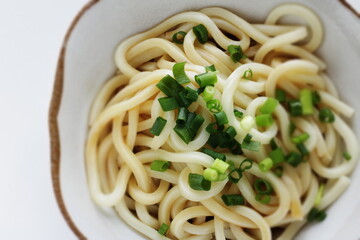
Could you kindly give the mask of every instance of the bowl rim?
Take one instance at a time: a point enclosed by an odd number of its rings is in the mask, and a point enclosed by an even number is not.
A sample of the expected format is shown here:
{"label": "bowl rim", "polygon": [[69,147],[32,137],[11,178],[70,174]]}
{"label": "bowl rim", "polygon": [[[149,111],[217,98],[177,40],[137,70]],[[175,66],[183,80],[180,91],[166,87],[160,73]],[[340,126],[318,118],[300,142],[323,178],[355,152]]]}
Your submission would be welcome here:
{"label": "bowl rim", "polygon": [[72,33],[82,16],[96,4],[101,0],[89,0],[79,11],[70,24],[63,40],[57,63],[55,76],[49,109],[48,119],[50,139],[50,163],[52,184],[57,204],[64,219],[68,226],[77,237],[82,240],[87,240],[86,236],[81,232],[72,219],[67,209],[62,196],[60,178],[60,164],[61,160],[59,131],[58,124],[58,116],[62,98],[64,77],[64,71],[66,48],[67,43]]}
{"label": "bowl rim", "polygon": [[[60,169],[61,158],[59,130],[58,123],[58,116],[62,98],[64,77],[64,72],[66,49],[67,42],[76,26],[85,13],[102,0],[88,0],[75,16],[71,22],[67,30],[61,46],[56,68],[48,115],[48,122],[50,141],[50,164],[52,185],[56,201],[62,215],[69,228],[70,228],[77,238],[82,240],[86,240],[87,238],[79,229],[76,225],[67,209],[61,192]],[[360,18],[360,13],[355,9],[345,0],[336,0],[349,10],[349,13],[354,15]]]}

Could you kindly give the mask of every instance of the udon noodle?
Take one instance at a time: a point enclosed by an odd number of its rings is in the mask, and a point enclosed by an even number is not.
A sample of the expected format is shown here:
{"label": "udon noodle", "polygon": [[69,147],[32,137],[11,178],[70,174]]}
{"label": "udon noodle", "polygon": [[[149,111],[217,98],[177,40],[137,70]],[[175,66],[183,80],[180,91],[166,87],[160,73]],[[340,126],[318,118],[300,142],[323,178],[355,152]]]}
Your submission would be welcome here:
{"label": "udon noodle", "polygon": [[[127,39],[118,46],[114,57],[119,72],[103,86],[95,100],[91,110],[89,123],[90,127],[86,145],[86,166],[89,189],[94,202],[101,207],[113,207],[124,222],[150,239],[292,239],[301,227],[307,222],[308,215],[314,205],[319,212],[325,209],[341,196],[350,183],[349,175],[354,168],[358,157],[357,140],[352,130],[342,118],[352,117],[354,110],[339,99],[337,90],[325,72],[326,64],[313,53],[322,44],[323,30],[319,17],[303,5],[285,4],[272,9],[263,24],[252,24],[226,9],[215,7],[205,8],[199,11],[184,12],[170,17],[155,27]],[[186,110],[202,117],[202,123],[191,142],[186,143],[174,129],[176,125],[179,110],[163,111],[158,100],[166,96],[156,85],[167,75],[173,76],[173,65],[185,62],[185,73],[191,81],[181,85],[197,91],[199,97]],[[250,142],[259,144],[257,150],[246,149],[244,143],[241,152],[233,153],[225,147],[209,147],[210,134],[206,127],[215,120],[194,76],[205,73],[204,67],[214,65],[218,82],[213,84],[215,92],[212,98],[218,100],[228,120],[224,127],[232,127],[236,132],[232,142],[245,143],[250,135]],[[273,123],[265,127],[255,123],[260,110],[270,98],[275,100],[277,90],[285,94],[287,99],[298,99],[303,89],[307,89],[321,98],[320,102],[313,106],[313,113],[309,115],[292,116],[288,103],[277,104],[271,115]],[[230,176],[211,182],[211,189],[194,189],[188,180],[191,173],[201,177],[206,169],[214,169],[214,158],[203,152],[203,147],[224,155],[228,165],[225,175],[232,169],[238,169],[245,158],[253,160],[251,168],[241,171],[242,176],[238,182],[229,180]],[[269,156],[275,145],[286,155],[286,161],[277,165],[282,172],[276,176],[275,167],[264,170],[260,163]],[[293,15],[305,21],[307,25],[281,25],[277,22],[285,15]],[[270,195],[260,196],[254,184],[260,179],[269,183],[273,190]],[[203,44],[199,42],[193,28],[200,24],[207,29],[209,40]],[[228,194],[241,196],[245,202],[229,207],[221,197]],[[233,61],[227,50],[230,45],[242,50],[246,57]],[[150,133],[154,123],[160,117],[167,123],[157,137]],[[170,167],[164,171],[155,171],[151,165],[155,160],[170,161]],[[289,154],[296,152],[298,157],[301,150],[305,151],[303,162],[289,165]],[[332,123],[320,121],[322,108],[330,109],[334,118]],[[307,139],[300,144],[302,148],[294,143],[294,136],[305,135]],[[170,226],[166,234],[157,232],[162,225]],[[173,42],[173,35],[181,31],[185,34],[176,37],[177,43]],[[241,124],[246,117],[250,129]],[[243,114],[235,115],[234,109]],[[294,126],[290,135],[289,126]]]}

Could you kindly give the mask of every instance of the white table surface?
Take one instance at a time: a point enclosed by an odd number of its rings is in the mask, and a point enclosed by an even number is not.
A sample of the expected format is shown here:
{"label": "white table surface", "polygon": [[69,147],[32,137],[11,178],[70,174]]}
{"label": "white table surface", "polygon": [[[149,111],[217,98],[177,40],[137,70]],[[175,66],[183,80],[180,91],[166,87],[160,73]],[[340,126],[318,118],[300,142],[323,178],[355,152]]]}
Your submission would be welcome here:
{"label": "white table surface", "polygon": [[[41,240],[45,239],[60,240],[76,239],[64,221],[57,206],[53,193],[50,172],[50,159],[48,125],[48,110],[58,55],[61,44],[66,31],[75,15],[88,0],[0,0],[0,142],[0,239],[32,239]],[[360,9],[360,0],[347,0]]]}
{"label": "white table surface", "polygon": [[53,194],[50,172],[50,159],[48,125],[48,111],[59,50],[68,27],[76,14],[88,0],[0,0],[0,142],[0,239],[9,240],[31,239],[38,240],[67,240],[76,239],[75,235],[71,232],[60,213]]}

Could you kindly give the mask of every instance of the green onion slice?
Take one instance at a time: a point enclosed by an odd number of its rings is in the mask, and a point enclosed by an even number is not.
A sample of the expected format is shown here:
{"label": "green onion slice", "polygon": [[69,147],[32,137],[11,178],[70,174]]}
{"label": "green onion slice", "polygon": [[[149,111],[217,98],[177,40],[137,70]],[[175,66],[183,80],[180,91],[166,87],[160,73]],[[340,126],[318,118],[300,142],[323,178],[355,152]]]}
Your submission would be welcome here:
{"label": "green onion slice", "polygon": [[309,152],[305,145],[302,143],[300,143],[296,145],[297,148],[301,154],[301,156],[304,156],[309,155]]}
{"label": "green onion slice", "polygon": [[303,133],[297,136],[291,138],[292,142],[296,144],[304,143],[304,142],[310,138],[310,135],[309,134],[305,132],[306,133]]}
{"label": "green onion slice", "polygon": [[225,131],[225,132],[229,137],[229,138],[233,139],[237,134],[237,133],[234,127],[233,126],[229,126]]}
{"label": "green onion slice", "polygon": [[242,142],[241,147],[244,149],[251,150],[249,151],[254,151],[258,152],[260,150],[261,144],[260,142],[255,141],[252,141],[248,142]]}
{"label": "green onion slice", "polygon": [[242,172],[243,171],[251,169],[251,168],[253,164],[253,160],[249,159],[244,159],[241,163],[239,167],[239,170],[240,168]]}
{"label": "green onion slice", "polygon": [[215,66],[213,65],[209,65],[211,66],[206,66],[205,69],[206,72],[215,72],[216,70]]}
{"label": "green onion slice", "polygon": [[198,84],[201,87],[205,87],[209,85],[214,85],[217,81],[217,72],[207,72],[197,75],[195,75],[195,80]]}
{"label": "green onion slice", "polygon": [[227,206],[244,205],[245,203],[244,197],[239,194],[223,194],[221,197],[226,206]]}
{"label": "green onion slice", "polygon": [[302,105],[300,101],[296,100],[292,100],[288,101],[288,103],[289,107],[290,115],[295,117],[297,116],[301,116],[302,114]]}
{"label": "green onion slice", "polygon": [[344,158],[349,161],[349,159],[350,161],[352,157],[348,152],[344,152],[343,155]]}
{"label": "green onion slice", "polygon": [[188,176],[188,181],[191,188],[195,190],[204,191],[209,191],[211,187],[211,182],[205,179],[204,178],[202,175],[193,173],[190,173]]}
{"label": "green onion slice", "polygon": [[273,150],[269,153],[269,156],[272,160],[274,165],[281,163],[285,161],[285,156],[281,148],[277,148]]}
{"label": "green onion slice", "polygon": [[187,108],[183,107],[182,106],[179,110],[177,118],[176,123],[180,125],[184,125],[187,119],[188,115],[189,112]]}
{"label": "green onion slice", "polygon": [[256,192],[263,195],[266,194],[271,194],[273,191],[273,189],[270,183],[267,181],[263,179],[259,178],[260,179],[256,179],[254,185]]}
{"label": "green onion slice", "polygon": [[270,158],[266,158],[259,163],[259,168],[262,172],[266,172],[270,170],[273,166],[273,160]]}
{"label": "green onion slice", "polygon": [[237,45],[229,45],[227,49],[231,58],[235,63],[244,58],[246,58],[246,57],[243,52],[241,46]]}
{"label": "green onion slice", "polygon": [[275,92],[275,98],[281,103],[287,102],[286,101],[286,92],[284,90],[280,89],[276,89]]}
{"label": "green onion slice", "polygon": [[185,72],[185,66],[186,62],[180,62],[182,63],[178,63],[174,64],[172,70],[176,81],[180,84],[182,84],[189,83],[190,81]]}
{"label": "green onion slice", "polygon": [[159,102],[161,107],[163,111],[170,111],[179,108],[179,105],[176,99],[172,97],[161,97],[163,98],[159,98],[158,101]]}
{"label": "green onion slice", "polygon": [[265,102],[260,109],[259,108],[260,113],[265,114],[271,114],[276,108],[278,104],[278,101],[274,98],[269,97]]}
{"label": "green onion slice", "polygon": [[211,100],[206,103],[207,107],[210,111],[210,112],[215,113],[221,112],[222,111],[222,107],[220,101],[217,99],[213,99]]}
{"label": "green onion slice", "polygon": [[206,86],[203,92],[203,95],[202,96],[205,102],[207,102],[211,100],[212,99],[213,99],[215,92],[215,88],[212,86]]}
{"label": "green onion slice", "polygon": [[161,133],[167,122],[167,120],[165,120],[165,119],[161,117],[157,117],[151,129],[150,128],[150,133],[151,133],[156,136],[159,136]]}
{"label": "green onion slice", "polygon": [[313,105],[316,105],[320,103],[321,101],[321,97],[317,91],[313,91],[315,92],[312,92],[312,97]]}
{"label": "green onion slice", "polygon": [[302,108],[302,114],[304,115],[308,115],[313,114],[313,101],[312,97],[313,95],[311,90],[309,89],[302,89],[300,92],[300,100]]}
{"label": "green onion slice", "polygon": [[209,38],[208,34],[208,30],[206,28],[203,24],[200,24],[198,25],[194,27],[193,26],[193,31],[196,37],[201,44],[205,44],[208,40]]}
{"label": "green onion slice", "polygon": [[163,223],[160,227],[158,231],[159,234],[163,236],[165,236],[167,231],[168,231],[169,227],[167,224]]}
{"label": "green onion slice", "polygon": [[151,163],[150,168],[151,170],[161,172],[165,172],[170,166],[170,162],[168,161],[159,160],[155,160]]}
{"label": "green onion slice", "polygon": [[274,121],[271,115],[272,114],[261,114],[255,117],[255,121],[257,125],[257,126],[264,127],[268,127],[272,125]]}
{"label": "green onion slice", "polygon": [[301,155],[295,152],[290,152],[292,153],[289,153],[285,160],[286,162],[294,167],[297,167],[302,161],[303,160]]}
{"label": "green onion slice", "polygon": [[216,152],[212,150],[205,148],[204,147],[201,151],[206,154],[210,156],[215,159],[221,159],[222,161],[226,161],[226,156],[224,154]]}
{"label": "green onion slice", "polygon": [[253,72],[250,68],[244,72],[243,77],[244,79],[248,80],[252,80],[253,74]]}
{"label": "green onion slice", "polygon": [[330,108],[322,108],[319,113],[319,118],[321,122],[328,123],[333,123],[335,121],[335,117]]}
{"label": "green onion slice", "polygon": [[215,160],[212,165],[211,168],[217,171],[218,173],[223,174],[224,174],[229,167],[230,165],[222,160],[220,159],[215,159]]}
{"label": "green onion slice", "polygon": [[238,111],[240,110],[234,109],[234,115],[238,118],[242,118],[244,114],[245,113]]}
{"label": "green onion slice", "polygon": [[228,119],[224,111],[220,111],[222,112],[215,113],[214,116],[218,125],[219,126],[220,126],[224,125],[228,123]]}
{"label": "green onion slice", "polygon": [[283,166],[279,165],[277,167],[276,165],[273,169],[274,174],[278,177],[282,177],[284,170]]}
{"label": "green onion slice", "polygon": [[[172,37],[173,42],[177,43],[178,44],[183,44],[185,36],[186,36],[186,32],[182,31],[180,31],[175,33],[174,33]],[[180,38],[179,39],[179,34],[182,37]]]}
{"label": "green onion slice", "polygon": [[212,181],[210,182],[217,181],[219,179],[219,175],[218,171],[214,170],[216,169],[211,168],[207,168],[206,170],[205,168],[203,175],[205,180]]}
{"label": "green onion slice", "polygon": [[314,204],[315,208],[316,207],[320,205],[324,190],[324,184],[320,184],[319,188],[317,192]]}
{"label": "green onion slice", "polygon": [[235,183],[235,184],[239,182],[242,176],[242,170],[240,169],[234,169],[230,171],[228,177],[230,182]]}
{"label": "green onion slice", "polygon": [[256,194],[255,199],[257,201],[263,204],[267,204],[270,203],[271,197],[270,195],[264,194]]}

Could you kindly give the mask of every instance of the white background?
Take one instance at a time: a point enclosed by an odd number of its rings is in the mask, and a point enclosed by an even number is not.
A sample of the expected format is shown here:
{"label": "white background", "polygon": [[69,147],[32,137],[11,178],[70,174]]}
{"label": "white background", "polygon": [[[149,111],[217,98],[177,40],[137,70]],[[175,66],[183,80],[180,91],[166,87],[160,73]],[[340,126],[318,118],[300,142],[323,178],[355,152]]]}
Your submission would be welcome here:
{"label": "white background", "polygon": [[[56,204],[52,188],[50,168],[49,135],[47,121],[49,105],[58,55],[62,41],[67,29],[75,15],[88,0],[0,0],[0,164],[0,239],[32,239],[41,240],[50,239],[55,240],[76,239],[64,221]],[[348,0],[354,3],[360,10],[360,0]]]}
{"label": "white background", "polygon": [[50,172],[50,159],[48,125],[48,111],[56,67],[57,59],[64,36],[71,21],[87,0],[0,0],[0,160],[0,239],[9,240],[21,240],[25,239],[38,240],[71,240],[76,238],[66,224],[57,206],[53,193]]}

